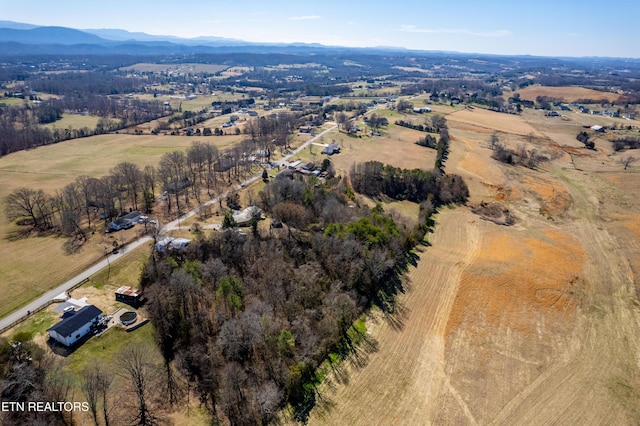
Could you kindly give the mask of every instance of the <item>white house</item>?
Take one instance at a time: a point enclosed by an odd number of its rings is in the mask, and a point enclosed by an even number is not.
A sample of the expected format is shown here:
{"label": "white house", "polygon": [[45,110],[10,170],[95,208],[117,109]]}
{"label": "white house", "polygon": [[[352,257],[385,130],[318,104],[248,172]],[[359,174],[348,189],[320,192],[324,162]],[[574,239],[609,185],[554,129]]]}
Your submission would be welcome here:
{"label": "white house", "polygon": [[159,252],[165,252],[170,245],[171,243],[174,239],[173,237],[165,237],[165,238],[161,240],[156,243],[156,250]]}
{"label": "white house", "polygon": [[90,333],[93,328],[102,320],[102,312],[96,307],[92,305],[87,305],[82,308],[70,316],[69,316],[47,330],[51,338],[68,347],[71,346],[83,337]]}
{"label": "white house", "polygon": [[262,214],[262,210],[256,206],[250,206],[245,209],[241,211],[233,212],[233,218],[238,226],[246,226],[250,225],[252,220],[254,216],[259,218]]}
{"label": "white house", "polygon": [[134,211],[119,217],[115,220],[110,223],[109,226],[110,230],[117,231],[124,229],[128,229],[134,226],[138,221],[141,215],[141,213],[137,211]]}
{"label": "white house", "polygon": [[183,238],[175,238],[170,244],[171,248],[175,250],[182,250],[184,249],[190,244],[191,240]]}

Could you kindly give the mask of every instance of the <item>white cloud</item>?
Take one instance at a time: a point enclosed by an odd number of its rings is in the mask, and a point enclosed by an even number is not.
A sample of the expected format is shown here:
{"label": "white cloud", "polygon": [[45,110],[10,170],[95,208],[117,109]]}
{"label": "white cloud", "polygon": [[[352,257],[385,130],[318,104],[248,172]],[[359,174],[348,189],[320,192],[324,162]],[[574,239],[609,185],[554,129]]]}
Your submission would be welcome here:
{"label": "white cloud", "polygon": [[308,16],[303,16],[289,17],[289,20],[297,20],[295,21],[304,20],[312,20],[319,19],[322,17],[315,15],[306,15]]}
{"label": "white cloud", "polygon": [[488,32],[479,32],[473,31],[466,29],[455,29],[439,28],[435,29],[419,28],[414,25],[401,25],[400,31],[405,32],[415,33],[438,34],[459,34],[476,36],[487,37],[502,37],[507,36],[511,34],[511,32],[507,30],[500,30]]}

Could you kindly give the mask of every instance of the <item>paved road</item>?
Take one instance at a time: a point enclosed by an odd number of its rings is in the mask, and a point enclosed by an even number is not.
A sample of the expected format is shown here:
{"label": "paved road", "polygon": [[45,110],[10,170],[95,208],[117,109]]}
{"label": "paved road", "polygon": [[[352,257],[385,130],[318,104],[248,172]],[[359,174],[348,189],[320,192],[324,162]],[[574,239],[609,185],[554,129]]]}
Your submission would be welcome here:
{"label": "paved road", "polygon": [[[110,255],[61,285],[51,290],[24,306],[6,316],[0,320],[0,331],[14,322],[27,316],[28,312],[35,311],[71,288],[105,268],[109,267],[110,264],[120,259],[136,248],[137,248],[152,241],[152,237],[145,236],[125,246],[115,254]],[[338,126],[334,122],[331,127],[318,134],[293,151],[282,159],[278,161],[278,165],[283,165],[287,160],[300,152],[313,142],[334,129]],[[181,222],[197,214],[198,210],[197,208],[162,226],[161,232],[179,228]],[[240,187],[246,186],[260,179],[263,174],[259,173],[240,183]],[[219,200],[227,195],[227,191],[217,197],[206,202],[205,205],[210,205],[219,202]]]}

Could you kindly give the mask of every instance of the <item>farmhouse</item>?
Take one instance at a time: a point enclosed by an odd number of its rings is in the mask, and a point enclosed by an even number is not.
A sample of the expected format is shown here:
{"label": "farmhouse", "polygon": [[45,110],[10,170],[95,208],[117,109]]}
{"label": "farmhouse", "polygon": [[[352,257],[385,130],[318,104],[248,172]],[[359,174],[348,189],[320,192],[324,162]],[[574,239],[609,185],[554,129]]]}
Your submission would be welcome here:
{"label": "farmhouse", "polygon": [[87,305],[82,308],[73,314],[47,330],[51,338],[67,347],[71,346],[80,339],[88,334],[99,324],[102,319],[102,312],[96,307],[92,305]]}
{"label": "farmhouse", "polygon": [[418,114],[424,113],[428,113],[432,111],[431,108],[427,107],[414,107],[413,110],[414,113],[420,113]]}
{"label": "farmhouse", "polygon": [[115,299],[120,302],[125,303],[134,307],[138,307],[142,301],[142,293],[140,290],[127,286],[120,286],[115,292]]}
{"label": "farmhouse", "polygon": [[597,132],[605,132],[605,130],[603,126],[598,125],[594,125],[589,128]]}
{"label": "farmhouse", "polygon": [[141,215],[140,211],[135,211],[121,216],[114,221],[109,224],[109,229],[115,231],[123,229],[128,229],[134,226],[139,219]]}

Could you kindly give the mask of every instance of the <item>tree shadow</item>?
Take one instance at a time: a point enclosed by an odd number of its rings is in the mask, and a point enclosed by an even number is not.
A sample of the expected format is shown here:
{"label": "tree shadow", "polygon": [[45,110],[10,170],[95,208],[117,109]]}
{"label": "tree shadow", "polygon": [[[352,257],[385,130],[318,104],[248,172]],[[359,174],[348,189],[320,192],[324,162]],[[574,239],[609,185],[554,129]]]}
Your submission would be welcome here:
{"label": "tree shadow", "polygon": [[336,404],[330,396],[337,390],[337,385],[346,385],[350,383],[349,367],[359,370],[367,366],[369,362],[371,354],[378,351],[378,341],[366,332],[361,332],[354,327],[350,328],[355,334],[355,338],[345,337],[339,346],[339,360],[329,361],[322,383],[324,390],[320,390],[314,383],[303,403],[293,407],[292,415],[295,420],[303,424],[307,423],[311,410],[315,411],[320,419],[326,418]]}
{"label": "tree shadow", "polygon": [[75,239],[68,239],[68,240],[64,242],[62,246],[63,250],[66,255],[72,255],[77,253],[81,250],[85,243],[81,240]]}
{"label": "tree shadow", "polygon": [[26,239],[31,235],[32,231],[32,229],[27,229],[21,228],[7,233],[5,237],[6,240],[10,242],[14,242]]}

